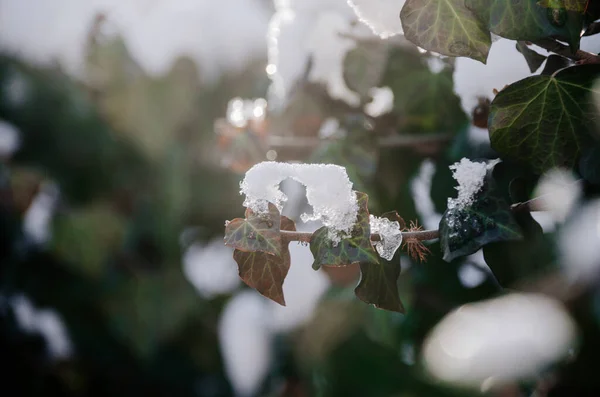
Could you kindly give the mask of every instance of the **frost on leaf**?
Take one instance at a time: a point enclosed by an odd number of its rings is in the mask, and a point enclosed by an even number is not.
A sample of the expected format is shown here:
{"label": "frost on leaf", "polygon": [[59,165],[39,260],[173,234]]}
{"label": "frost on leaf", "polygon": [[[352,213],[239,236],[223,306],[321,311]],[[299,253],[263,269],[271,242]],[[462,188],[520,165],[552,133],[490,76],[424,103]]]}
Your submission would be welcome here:
{"label": "frost on leaf", "polygon": [[378,259],[370,240],[371,234],[369,222],[369,215],[367,207],[368,197],[365,193],[357,192],[356,194],[358,201],[358,214],[356,220],[349,237],[337,242],[331,240],[328,235],[328,229],[325,225],[313,233],[310,243],[310,247],[314,257],[313,269],[318,269],[322,266],[345,266],[357,263],[363,263],[376,264]]}
{"label": "frost on leaf", "polygon": [[453,176],[458,182],[458,197],[454,199],[448,199],[448,207],[443,215],[439,225],[440,237],[440,243],[443,253],[443,259],[449,262],[458,257],[472,254],[488,243],[510,240],[522,240],[522,231],[513,216],[509,205],[502,196],[498,195],[495,191],[493,178],[491,172],[498,161],[492,161],[488,164],[484,163],[475,163],[463,158],[460,162],[449,167],[453,170]]}
{"label": "frost on leaf", "polygon": [[402,234],[400,228],[399,222],[370,215],[370,226],[372,234],[378,234],[380,237],[380,241],[375,241],[374,244],[375,248],[380,256],[381,257],[387,260],[392,260],[395,253],[402,243]]}
{"label": "frost on leaf", "polygon": [[456,188],[458,191],[458,198],[448,198],[448,208],[452,208],[456,207],[463,208],[467,207],[473,204],[476,194],[480,191],[484,184],[484,180],[487,172],[487,167],[485,163],[475,162],[470,161],[469,159],[463,158],[461,161],[449,166],[453,173],[453,178],[458,182],[458,186]]}
{"label": "frost on leaf", "polygon": [[306,192],[308,203],[313,207],[313,214],[304,214],[300,217],[304,222],[321,220],[328,231],[328,237],[335,242],[339,242],[342,237],[347,237],[352,230],[357,219],[358,207],[356,194],[352,189],[352,185],[344,168],[336,165],[326,164],[294,164],[271,162],[263,162],[256,165],[249,170],[241,184],[241,193],[246,196],[244,206],[259,214],[267,213],[269,203],[273,203],[280,212],[287,198],[278,185],[284,180],[290,178],[306,186]]}
{"label": "frost on leaf", "polygon": [[354,11],[359,20],[365,24],[371,29],[373,33],[384,39],[403,33],[402,26],[399,16],[401,10],[404,5],[405,0],[348,0],[348,4]]}

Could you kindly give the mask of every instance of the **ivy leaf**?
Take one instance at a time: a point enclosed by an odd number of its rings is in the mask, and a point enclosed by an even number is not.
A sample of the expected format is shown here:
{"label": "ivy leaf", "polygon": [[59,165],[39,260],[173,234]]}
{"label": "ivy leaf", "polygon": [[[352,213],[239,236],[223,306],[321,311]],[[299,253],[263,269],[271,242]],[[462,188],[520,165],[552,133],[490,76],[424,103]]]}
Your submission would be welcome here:
{"label": "ivy leaf", "polygon": [[538,276],[550,271],[555,264],[555,249],[551,237],[544,234],[541,227],[532,217],[528,211],[521,211],[515,214],[515,218],[523,232],[524,238],[519,241],[500,241],[487,244],[483,249],[484,258],[499,283],[504,287],[514,287],[519,281]]}
{"label": "ivy leaf", "polygon": [[440,222],[440,243],[444,260],[449,262],[459,257],[472,254],[488,243],[509,240],[517,240],[522,238],[521,231],[512,214],[508,203],[501,197],[494,195],[493,180],[489,171],[484,186],[477,194],[472,205],[467,207],[456,206],[445,211]]}
{"label": "ivy leaf", "polygon": [[250,209],[246,209],[246,219],[237,218],[227,223],[224,240],[226,245],[241,251],[248,252],[258,251],[277,256],[281,256],[281,235],[280,230],[281,216],[275,205],[268,203],[268,213],[264,214],[256,214]]}
{"label": "ivy leaf", "polygon": [[343,78],[349,88],[359,94],[363,98],[367,98],[371,88],[379,86],[388,60],[388,45],[383,41],[375,44],[371,43],[366,44],[357,43],[357,47],[348,52],[344,58],[343,71]]}
{"label": "ivy leaf", "polygon": [[519,81],[502,90],[495,98],[491,105],[489,124],[491,146],[498,152],[512,158],[528,162],[536,172],[541,173],[553,167],[566,166],[571,167],[576,163],[582,147],[586,143],[587,132],[592,126],[597,116],[593,108],[592,92],[598,91],[592,88],[593,83],[600,74],[600,65],[581,65],[564,69],[551,76],[542,75],[530,77]]}
{"label": "ivy leaf", "polygon": [[516,45],[517,50],[522,54],[526,61],[528,65],[531,72],[532,73],[538,70],[543,63],[547,57],[542,55],[528,47],[526,43],[522,41],[518,41]]}
{"label": "ivy leaf", "polygon": [[478,19],[470,9],[465,6],[465,0],[407,0],[400,15],[405,36],[408,40],[425,49],[449,56],[466,56],[485,63],[491,46],[491,36],[485,25]]}
{"label": "ivy leaf", "polygon": [[[249,286],[255,289],[264,296],[278,303],[285,307],[285,302],[282,285],[289,270],[291,260],[287,242],[281,246],[281,255],[275,256],[261,251],[246,252],[235,249],[233,256],[238,265],[240,278]],[[296,231],[294,222],[285,216],[281,216],[281,230]]]}
{"label": "ivy leaf", "polygon": [[355,295],[361,300],[366,303],[371,304],[378,308],[397,312],[404,313],[404,307],[400,299],[398,291],[397,282],[401,269],[399,261],[396,263],[382,259],[376,263],[360,263],[361,274],[361,278],[359,283],[355,289]]}
{"label": "ivy leaf", "polygon": [[579,48],[580,35],[585,17],[580,13],[569,11],[563,8],[546,8],[538,5],[536,0],[464,0],[466,7],[478,15],[490,31],[502,37],[514,40],[534,41],[544,38],[552,37],[568,42],[574,50]]}
{"label": "ivy leaf", "polygon": [[361,192],[356,192],[359,209],[356,223],[350,237],[343,239],[335,246],[327,235],[329,231],[326,227],[322,227],[313,233],[310,243],[310,249],[315,259],[312,268],[317,270],[322,266],[347,266],[356,263],[378,264],[378,257],[370,241],[370,230],[368,206],[368,195]]}
{"label": "ivy leaf", "polygon": [[540,0],[536,3],[541,7],[558,9],[559,8],[563,8],[569,11],[575,11],[583,14],[586,10],[589,0]]}

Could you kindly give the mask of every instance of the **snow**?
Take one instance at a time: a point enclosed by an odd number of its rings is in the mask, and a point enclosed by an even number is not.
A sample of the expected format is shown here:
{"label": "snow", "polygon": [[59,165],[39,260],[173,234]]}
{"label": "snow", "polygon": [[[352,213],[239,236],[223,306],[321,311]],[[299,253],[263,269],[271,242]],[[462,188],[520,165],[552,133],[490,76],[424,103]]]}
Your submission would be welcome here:
{"label": "snow", "polygon": [[400,12],[406,0],[347,0],[349,6],[353,9],[359,20],[365,24],[371,29],[373,33],[384,39],[400,34],[404,34],[400,19]]}
{"label": "snow", "polygon": [[452,170],[453,178],[459,183],[455,190],[458,190],[458,197],[454,199],[449,197],[448,201],[448,208],[467,208],[473,204],[476,194],[480,191],[484,184],[485,177],[488,169],[487,163],[473,162],[463,157],[460,161],[448,167]]}
{"label": "snow", "polygon": [[429,372],[438,379],[460,386],[475,388],[485,392],[491,388],[514,381],[523,380],[530,380],[549,365],[566,357],[575,344],[576,326],[565,308],[559,302],[540,294],[526,294],[514,293],[497,298],[477,303],[467,304],[448,314],[434,329],[425,341],[423,352],[424,361]]}
{"label": "snow", "polygon": [[371,102],[367,103],[364,108],[366,114],[372,117],[378,117],[385,114],[389,113],[393,110],[394,100],[394,96],[393,92],[391,88],[386,86],[387,87],[374,87],[369,90],[369,95],[373,98]]}
{"label": "snow", "polygon": [[382,240],[374,242],[374,245],[380,257],[381,257],[387,260],[392,260],[395,253],[402,243],[402,231],[401,233],[399,222],[370,215],[370,228],[371,234],[379,234]]}
{"label": "snow", "polygon": [[431,197],[432,178],[435,172],[435,165],[431,159],[425,159],[421,164],[420,168],[416,176],[411,182],[410,186],[415,209],[425,229],[437,229],[442,218],[442,214],[436,212],[434,203]]}
{"label": "snow", "polygon": [[254,291],[246,290],[237,295],[229,301],[224,309],[218,325],[218,332],[225,370],[237,396],[248,396],[255,395],[269,371],[273,355],[272,337],[268,327],[268,311],[265,299]]}
{"label": "snow", "polygon": [[310,60],[311,67],[307,77],[310,82],[323,83],[331,97],[345,101],[351,105],[359,105],[360,97],[348,88],[343,78],[343,63],[346,53],[356,46],[355,40],[344,35],[355,37],[374,37],[367,27],[361,24],[354,24],[356,17],[344,0],[305,0],[303,1],[275,1],[276,12],[271,19],[267,36],[269,64],[266,69],[272,81],[269,97],[269,104],[274,108],[282,107],[293,89],[304,76]]}
{"label": "snow", "polygon": [[124,1],[116,0],[55,0],[50,2],[45,0],[0,1],[0,50],[15,53],[36,64],[51,65],[56,62],[72,75],[82,77],[87,36],[97,14],[102,12],[106,18],[104,33],[108,38],[117,32],[121,34],[134,59],[149,73],[158,76],[166,73],[179,56],[188,56],[198,63],[203,78],[210,80],[217,78],[223,71],[241,69],[248,61],[266,56],[265,39],[270,12],[264,1],[256,0],[183,0],[161,1],[135,0]]}
{"label": "snow", "polygon": [[0,158],[4,157],[8,157],[12,155],[20,146],[20,133],[18,129],[13,125],[0,119]]}
{"label": "snow", "polygon": [[51,237],[51,222],[59,195],[58,187],[52,183],[48,182],[43,184],[39,192],[35,197],[25,213],[23,221],[23,230],[26,236],[34,243],[40,245],[46,244]]}
{"label": "snow", "polygon": [[235,290],[240,284],[237,266],[232,256],[231,249],[223,245],[222,238],[217,238],[207,243],[194,243],[187,249],[183,256],[183,272],[187,279],[195,288],[201,296],[209,299],[222,294],[228,294]]}
{"label": "snow", "polygon": [[50,357],[56,360],[61,359],[68,358],[72,355],[73,351],[72,345],[65,325],[57,312],[53,310],[43,309],[39,310],[35,308],[27,297],[22,295],[19,295],[12,298],[10,301],[17,322],[24,331],[30,333],[41,334],[45,339]]}
{"label": "snow", "polygon": [[571,172],[565,169],[554,168],[542,175],[535,189],[533,194],[553,219],[555,223],[563,223],[582,195],[583,182],[575,178]]}
{"label": "snow", "polygon": [[572,215],[569,220],[559,231],[558,246],[561,258],[561,262],[565,274],[571,280],[581,282],[594,282],[598,279],[600,272],[600,200],[597,199],[588,203]]}
{"label": "snow", "polygon": [[301,218],[304,222],[320,220],[324,225],[330,229],[330,238],[334,241],[339,241],[340,235],[345,236],[350,233],[357,219],[358,207],[355,193],[352,189],[352,185],[344,168],[336,165],[326,164],[295,164],[271,162],[262,162],[249,169],[240,185],[241,189],[240,193],[245,195],[244,206],[258,213],[264,213],[268,211],[268,202],[272,203],[281,211],[287,196],[281,191],[279,186],[282,181],[288,178],[298,181],[306,187],[306,195],[309,203],[313,209],[313,214],[302,214]]}
{"label": "snow", "polygon": [[517,50],[515,41],[504,39],[499,39],[492,44],[487,63],[485,64],[466,57],[459,57],[455,59],[454,80],[454,91],[460,97],[463,109],[469,116],[477,105],[479,97],[494,99],[493,89],[502,90],[505,86],[532,75],[523,56]]}

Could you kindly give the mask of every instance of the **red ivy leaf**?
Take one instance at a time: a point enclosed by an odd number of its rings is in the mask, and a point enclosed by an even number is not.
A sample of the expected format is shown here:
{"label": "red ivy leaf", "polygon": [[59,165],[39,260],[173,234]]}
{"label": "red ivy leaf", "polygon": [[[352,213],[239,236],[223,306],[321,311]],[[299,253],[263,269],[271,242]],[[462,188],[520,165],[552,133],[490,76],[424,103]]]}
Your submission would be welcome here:
{"label": "red ivy leaf", "polygon": [[231,221],[226,225],[225,236],[224,240],[226,245],[245,252],[253,252],[257,251],[276,256],[281,256],[281,235],[280,230],[281,216],[275,205],[269,203],[269,211],[265,214],[254,214],[249,208],[246,212],[246,219],[237,218]]}
{"label": "red ivy leaf", "polygon": [[[280,255],[271,255],[267,253],[259,251],[251,252],[246,252],[236,249],[233,256],[238,264],[239,274],[242,280],[249,286],[255,289],[264,296],[284,306],[285,302],[282,286],[290,266],[290,255],[287,242],[282,245]],[[281,216],[280,226],[281,230],[296,231],[294,222],[284,216]]]}

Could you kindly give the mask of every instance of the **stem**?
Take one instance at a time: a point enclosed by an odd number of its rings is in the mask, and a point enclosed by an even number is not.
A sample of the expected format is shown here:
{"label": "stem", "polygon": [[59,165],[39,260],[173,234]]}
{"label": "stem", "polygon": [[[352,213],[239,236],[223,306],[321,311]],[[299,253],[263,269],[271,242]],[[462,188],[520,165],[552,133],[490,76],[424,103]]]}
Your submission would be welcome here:
{"label": "stem", "polygon": [[[414,239],[421,241],[432,240],[439,238],[439,230],[425,230],[423,231],[402,232],[403,238],[407,238]],[[284,239],[288,241],[297,241],[306,243],[310,243],[311,238],[313,233],[307,232],[298,232],[286,231],[282,230],[281,234]],[[372,241],[380,241],[380,237],[377,233],[370,236]]]}
{"label": "stem", "polygon": [[585,51],[579,50],[573,52],[568,46],[561,43],[553,39],[546,38],[532,42],[534,44],[547,50],[562,56],[573,60],[583,64],[594,63],[600,63],[600,56]]}
{"label": "stem", "polygon": [[[453,135],[446,133],[438,133],[436,134],[416,135],[410,134],[399,134],[377,138],[378,146],[383,147],[408,147],[431,143],[441,143],[450,141]],[[274,149],[281,148],[310,148],[318,146],[320,143],[327,142],[327,139],[299,137],[275,136],[267,137],[268,146]]]}

